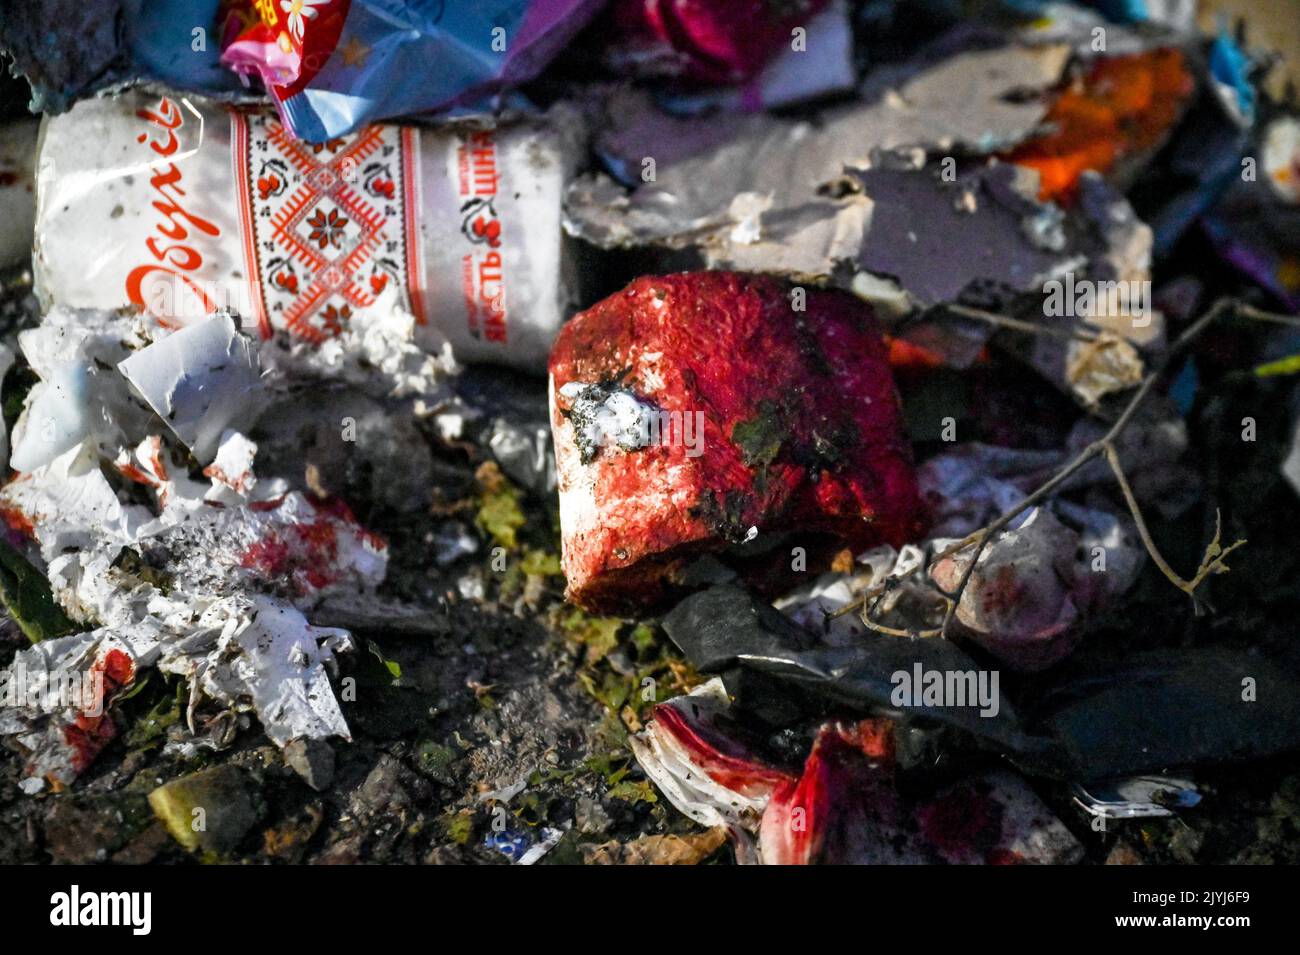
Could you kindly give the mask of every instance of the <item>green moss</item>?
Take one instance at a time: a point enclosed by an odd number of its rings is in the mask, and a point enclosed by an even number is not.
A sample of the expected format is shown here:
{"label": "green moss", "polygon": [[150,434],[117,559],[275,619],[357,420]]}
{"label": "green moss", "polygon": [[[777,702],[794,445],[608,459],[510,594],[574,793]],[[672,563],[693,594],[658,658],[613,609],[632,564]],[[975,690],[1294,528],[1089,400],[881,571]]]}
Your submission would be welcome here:
{"label": "green moss", "polygon": [[452,768],[462,759],[461,754],[450,747],[426,739],[418,745],[416,753],[417,766],[422,773],[438,782],[448,786],[455,786],[458,780]]}
{"label": "green moss", "polygon": [[511,551],[518,549],[517,531],[527,523],[521,506],[522,492],[509,481],[494,463],[490,462],[480,467],[476,475],[480,489],[476,519],[478,526],[487,533],[495,544]]}
{"label": "green moss", "polygon": [[457,811],[449,810],[440,817],[440,824],[448,839],[457,845],[464,846],[468,844],[473,836],[474,828],[473,817],[470,810],[465,809]]}
{"label": "green moss", "polygon": [[658,802],[658,797],[652,785],[646,780],[638,781],[622,781],[611,787],[608,792],[608,797],[634,804],[643,802],[652,805]]}
{"label": "green moss", "polygon": [[731,440],[741,451],[744,462],[749,467],[762,467],[771,463],[779,453],[786,434],[776,405],[767,399],[759,404],[759,414],[753,418],[736,423],[732,430]]}
{"label": "green moss", "polygon": [[561,620],[560,627],[568,639],[585,647],[585,665],[591,666],[599,662],[618,645],[618,634],[623,625],[623,621],[617,618],[593,617],[576,608],[571,608]]}
{"label": "green moss", "polygon": [[9,614],[29,640],[33,643],[82,631],[84,627],[69,618],[54,600],[49,584],[43,575],[19,552],[0,537],[0,600]]}

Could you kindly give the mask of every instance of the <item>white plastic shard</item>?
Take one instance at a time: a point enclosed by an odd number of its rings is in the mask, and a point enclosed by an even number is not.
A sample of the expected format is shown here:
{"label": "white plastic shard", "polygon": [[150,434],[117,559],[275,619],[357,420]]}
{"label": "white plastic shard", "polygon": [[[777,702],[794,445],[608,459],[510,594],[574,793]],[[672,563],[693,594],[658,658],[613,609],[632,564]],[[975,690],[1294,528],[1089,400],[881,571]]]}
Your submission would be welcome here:
{"label": "white plastic shard", "polygon": [[336,669],[334,652],[354,649],[352,639],[346,630],[312,627],[300,611],[283,601],[265,597],[232,601],[235,612],[226,620],[216,646],[200,667],[199,684],[206,695],[235,704],[249,700],[271,740],[282,747],[296,737],[320,739],[335,736],[352,739],[326,673]]}
{"label": "white plastic shard", "polygon": [[172,332],[120,362],[117,367],[134,388],[203,464],[211,461],[223,432],[231,423],[243,420],[258,403],[260,370],[256,351],[248,338],[241,335],[232,316],[219,314]]}
{"label": "white plastic shard", "polygon": [[227,430],[223,434],[213,461],[204,471],[205,475],[212,479],[214,483],[224,484],[237,494],[245,494],[252,491],[258,480],[253,472],[253,465],[258,445],[237,431]]}
{"label": "white plastic shard", "polygon": [[1201,797],[1194,782],[1179,777],[1149,775],[1122,779],[1072,785],[1074,803],[1092,816],[1113,819],[1149,818],[1174,816],[1177,809],[1194,807],[1200,803]]}
{"label": "white plastic shard", "polygon": [[34,528],[43,557],[48,561],[65,552],[112,544],[123,545],[134,539],[151,517],[143,507],[122,504],[100,468],[98,458],[89,444],[82,442],[28,475],[22,475],[0,490],[0,500],[24,515]]}

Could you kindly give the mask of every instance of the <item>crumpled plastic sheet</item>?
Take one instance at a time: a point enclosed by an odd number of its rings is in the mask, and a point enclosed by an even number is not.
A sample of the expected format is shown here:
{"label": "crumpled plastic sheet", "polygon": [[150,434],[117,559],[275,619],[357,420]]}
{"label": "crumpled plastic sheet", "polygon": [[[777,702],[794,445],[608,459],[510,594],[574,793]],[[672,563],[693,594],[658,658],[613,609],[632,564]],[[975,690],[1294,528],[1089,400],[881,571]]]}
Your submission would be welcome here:
{"label": "crumpled plastic sheet", "polygon": [[[1086,544],[1079,533],[1065,525],[1047,508],[1031,508],[988,543],[982,551],[956,609],[954,617],[968,637],[1014,670],[1038,671],[1058,662],[1074,650],[1082,636],[1082,625],[1131,586],[1146,557],[1130,524],[1100,511],[1094,519],[1096,524],[1109,523],[1112,545]],[[970,561],[972,551],[963,551],[937,562],[929,571],[932,578],[942,589],[953,593]]]}
{"label": "crumpled plastic sheet", "polygon": [[[122,466],[154,486],[162,513],[154,518],[143,506],[122,504],[92,455],[80,446],[8,486],[0,495],[0,506],[31,521],[56,598],[72,617],[99,624],[86,633],[60,639],[88,660],[99,660],[112,648],[127,654],[134,669],[155,665],[191,680],[196,704],[202,694],[228,707],[252,709],[274,741],[281,745],[296,737],[350,736],[324,673],[336,650],[351,647],[346,631],[312,628],[296,606],[333,591],[372,588],[383,579],[387,547],[348,516],[318,507],[296,492],[261,500],[244,500],[218,477],[201,496],[192,482],[144,470],[158,466],[161,444],[154,438],[144,455]],[[53,749],[36,749],[32,769],[66,783],[89,762],[87,754],[57,746],[59,727],[76,723],[80,708],[66,706],[7,713],[2,730],[26,744],[42,724]],[[120,561],[128,550],[165,575],[165,583],[134,576]],[[44,642],[18,654],[14,666],[59,649]],[[243,440],[232,431],[228,441]]]}
{"label": "crumpled plastic sheet", "polygon": [[[901,707],[895,702],[893,674],[900,671],[980,672],[991,667],[947,638],[916,639],[877,634],[849,645],[834,646],[735,586],[719,586],[686,598],[662,619],[667,634],[702,673],[720,675],[736,706],[735,719],[775,729],[828,713],[889,716],[907,724],[955,731],[1029,774],[1085,782],[1272,755],[1300,746],[1300,702],[1287,690],[1300,670],[1300,654],[1267,655],[1217,647],[1189,647],[1174,655],[1164,650],[1135,651],[1119,666],[1084,660],[1049,672],[1011,693],[1003,682],[997,712],[982,716],[979,708],[943,702]],[[1243,686],[1255,687],[1255,702],[1243,703]]]}
{"label": "crumpled plastic sheet", "polygon": [[[458,108],[479,109],[493,95],[532,79],[594,15],[604,0],[477,0],[473,3],[448,3],[444,0],[410,0],[399,5],[373,0],[322,0],[303,6],[269,10],[253,0],[228,0],[220,62],[238,72],[258,76],[276,104],[283,121],[297,138],[320,144],[382,118]],[[436,71],[421,67],[436,62]]]}

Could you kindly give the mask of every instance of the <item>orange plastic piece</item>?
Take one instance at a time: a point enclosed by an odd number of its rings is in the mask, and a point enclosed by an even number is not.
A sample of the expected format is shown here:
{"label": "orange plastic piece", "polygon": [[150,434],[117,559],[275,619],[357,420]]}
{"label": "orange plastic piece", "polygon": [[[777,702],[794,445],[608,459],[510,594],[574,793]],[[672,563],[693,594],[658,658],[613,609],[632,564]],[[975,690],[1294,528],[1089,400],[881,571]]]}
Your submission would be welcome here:
{"label": "orange plastic piece", "polygon": [[1121,158],[1156,146],[1174,124],[1195,84],[1179,49],[1162,49],[1133,55],[1096,60],[1086,75],[1060,94],[1045,117],[1053,131],[1024,143],[1008,154],[1008,160],[1040,171],[1040,199],[1069,203],[1073,199],[1081,174],[1089,168],[1105,175]]}

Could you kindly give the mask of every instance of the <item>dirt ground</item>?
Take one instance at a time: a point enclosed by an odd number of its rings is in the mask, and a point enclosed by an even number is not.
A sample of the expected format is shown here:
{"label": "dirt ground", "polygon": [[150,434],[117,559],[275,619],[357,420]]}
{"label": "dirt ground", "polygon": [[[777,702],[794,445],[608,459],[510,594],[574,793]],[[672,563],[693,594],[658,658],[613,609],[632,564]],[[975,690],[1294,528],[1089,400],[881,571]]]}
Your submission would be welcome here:
{"label": "dirt ground", "polygon": [[[342,659],[339,682],[352,678],[356,692],[341,697],[353,738],[305,753],[282,754],[245,714],[228,750],[195,745],[185,723],[186,687],[154,672],[117,706],[118,736],[74,787],[27,796],[18,788],[23,761],[17,752],[0,750],[0,863],[356,863],[506,863],[547,837],[557,841],[541,859],[552,864],[618,858],[635,839],[672,834],[686,840],[639,843],[653,859],[670,844],[692,861],[732,863],[731,849],[674,810],[642,776],[624,741],[640,727],[654,701],[672,698],[700,680],[652,620],[595,619],[562,603],[554,501],[524,493],[505,481],[477,448],[444,446],[420,430],[401,470],[431,485],[417,512],[388,506],[374,490],[381,454],[343,471],[337,491],[391,543],[390,573],[382,595],[420,608],[400,625],[357,628],[357,649]],[[1175,566],[1195,566],[1216,506],[1224,509],[1224,539],[1248,538],[1229,575],[1213,582],[1214,615],[1201,617],[1151,566],[1114,615],[1096,622],[1083,652],[1118,658],[1138,644],[1169,649],[1216,642],[1272,648],[1291,645],[1300,596],[1293,530],[1300,525],[1300,505],[1276,470],[1289,426],[1281,385],[1210,373],[1193,415],[1191,464],[1207,478],[1204,501],[1175,522],[1153,521],[1153,530]],[[1034,782],[1035,788],[1083,842],[1088,863],[1296,863],[1300,857],[1300,755],[1195,770],[1204,801],[1176,817],[1115,823],[1097,833],[1060,784]],[[230,817],[230,849],[192,853],[174,842],[149,808],[147,793],[171,779],[222,766],[241,810]],[[37,319],[27,280],[11,276],[0,306],[0,322],[9,333]],[[477,541],[477,550],[442,566],[434,559],[438,540],[458,531]],[[0,626],[0,667],[7,664],[26,639],[10,620]],[[1257,444],[1244,449],[1228,423],[1254,415],[1261,429]],[[1239,331],[1206,342],[1206,365],[1240,347]],[[5,382],[6,417],[16,411],[23,385],[16,372]],[[1034,422],[1020,417],[1026,440],[1033,441]],[[502,546],[505,563],[492,562],[493,544]]]}

